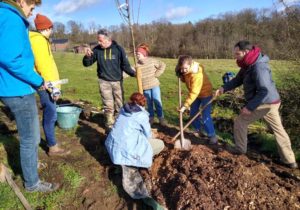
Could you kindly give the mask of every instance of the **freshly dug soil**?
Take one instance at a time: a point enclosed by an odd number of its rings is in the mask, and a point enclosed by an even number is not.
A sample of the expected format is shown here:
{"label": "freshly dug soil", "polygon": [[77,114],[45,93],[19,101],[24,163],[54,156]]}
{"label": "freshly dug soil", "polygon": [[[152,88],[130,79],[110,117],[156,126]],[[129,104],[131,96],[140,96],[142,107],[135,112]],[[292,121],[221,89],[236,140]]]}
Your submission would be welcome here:
{"label": "freshly dug soil", "polygon": [[144,177],[150,181],[152,187],[151,191],[154,198],[169,209],[271,209],[300,209],[300,183],[296,176],[290,175],[288,171],[281,171],[281,173],[274,173],[265,164],[251,160],[244,155],[239,156],[230,154],[224,149],[220,148],[217,150],[204,145],[194,145],[191,151],[166,150],[155,158],[149,177]]}

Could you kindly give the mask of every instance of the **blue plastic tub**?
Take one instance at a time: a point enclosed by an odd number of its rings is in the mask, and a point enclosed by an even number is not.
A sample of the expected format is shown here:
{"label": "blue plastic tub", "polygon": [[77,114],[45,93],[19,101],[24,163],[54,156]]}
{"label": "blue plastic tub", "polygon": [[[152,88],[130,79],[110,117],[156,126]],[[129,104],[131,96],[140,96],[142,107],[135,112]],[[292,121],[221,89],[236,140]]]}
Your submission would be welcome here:
{"label": "blue plastic tub", "polygon": [[73,128],[77,125],[80,113],[81,113],[82,109],[78,107],[74,106],[61,106],[56,108],[57,114],[57,122],[59,127],[63,129],[69,129]]}

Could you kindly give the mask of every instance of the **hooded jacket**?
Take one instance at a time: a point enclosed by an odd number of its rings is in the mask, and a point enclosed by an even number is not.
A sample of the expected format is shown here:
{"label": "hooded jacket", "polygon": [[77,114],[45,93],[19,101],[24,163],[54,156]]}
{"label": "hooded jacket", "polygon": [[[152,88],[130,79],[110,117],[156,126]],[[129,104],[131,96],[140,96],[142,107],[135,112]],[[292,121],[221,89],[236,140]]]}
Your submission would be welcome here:
{"label": "hooded jacket", "polygon": [[0,44],[1,48],[0,53],[0,97],[12,97],[28,95],[34,93],[36,88],[42,85],[43,80],[34,70],[34,59],[31,48],[28,35],[28,30],[29,24],[20,8],[12,1],[4,1],[0,3],[0,24],[1,28],[0,33]]}
{"label": "hooded jacket", "polygon": [[151,129],[149,121],[149,114],[143,107],[136,105],[125,104],[122,108],[118,117],[114,125],[105,142],[105,145],[111,159],[114,164],[147,168],[152,165],[153,151],[151,146],[149,140],[152,136]]}
{"label": "hooded jacket", "polygon": [[246,108],[251,111],[255,110],[259,105],[263,104],[267,104],[276,103],[280,101],[280,97],[275,85],[274,81],[272,80],[272,76],[271,71],[268,64],[269,60],[268,56],[260,54],[255,63],[251,65],[246,69],[240,69],[236,77],[231,80],[223,86],[225,92],[233,89],[243,84],[244,93],[246,101],[247,101]]}
{"label": "hooded jacket", "polygon": [[113,40],[111,46],[107,48],[103,48],[102,49],[100,45],[97,45],[93,50],[93,55],[89,57],[90,56],[84,56],[83,61],[83,65],[86,67],[90,66],[95,62],[97,61],[97,72],[98,78],[102,79],[106,81],[121,81],[123,78],[123,72],[121,71],[124,71],[131,76],[135,76],[135,71],[133,71],[128,60],[125,52],[123,48],[120,46],[114,41]]}
{"label": "hooded jacket", "polygon": [[193,61],[193,62],[190,68],[189,73],[182,75],[182,81],[185,82],[187,87],[189,91],[188,96],[185,101],[184,104],[185,107],[190,107],[192,103],[197,99],[195,98],[203,98],[208,97],[212,95],[212,85],[204,71],[204,67],[198,63]]}
{"label": "hooded jacket", "polygon": [[56,64],[53,57],[49,41],[45,36],[38,32],[30,31],[29,34],[32,50],[34,55],[35,69],[43,78],[46,81],[54,81],[59,80],[59,75]]}

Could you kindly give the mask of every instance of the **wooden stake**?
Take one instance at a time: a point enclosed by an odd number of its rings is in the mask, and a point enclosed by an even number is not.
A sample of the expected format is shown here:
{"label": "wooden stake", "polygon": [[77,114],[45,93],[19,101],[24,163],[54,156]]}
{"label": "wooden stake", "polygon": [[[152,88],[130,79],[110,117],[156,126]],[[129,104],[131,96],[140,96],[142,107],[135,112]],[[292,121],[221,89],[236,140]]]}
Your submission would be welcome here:
{"label": "wooden stake", "polygon": [[15,183],[12,178],[10,173],[5,166],[1,163],[0,170],[0,180],[2,183],[2,179],[4,175],[4,181],[6,180],[7,182],[13,190],[14,192],[17,196],[23,205],[26,210],[33,210],[28,202],[24,196],[21,192],[19,188]]}

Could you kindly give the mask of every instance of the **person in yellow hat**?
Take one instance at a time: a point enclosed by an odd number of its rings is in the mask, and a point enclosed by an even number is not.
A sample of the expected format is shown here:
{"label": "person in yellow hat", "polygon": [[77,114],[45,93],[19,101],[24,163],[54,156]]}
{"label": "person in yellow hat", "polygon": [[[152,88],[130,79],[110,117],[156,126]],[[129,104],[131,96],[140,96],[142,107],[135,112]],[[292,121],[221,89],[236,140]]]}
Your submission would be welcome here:
{"label": "person in yellow hat", "polygon": [[[53,28],[53,24],[49,18],[41,14],[37,14],[34,20],[35,26],[37,31],[30,31],[29,35],[32,49],[34,55],[35,69],[42,77],[47,82],[55,81],[59,80],[59,75],[57,67],[52,54],[50,45],[49,38],[52,33]],[[49,156],[60,155],[65,155],[69,153],[69,151],[66,151],[58,146],[55,136],[55,123],[57,119],[56,106],[56,101],[60,95],[60,87],[58,86],[52,88],[52,93],[48,90],[37,90],[40,97],[40,101],[43,111],[43,118],[42,122],[43,128],[45,135],[47,144],[49,148],[48,154]]]}

